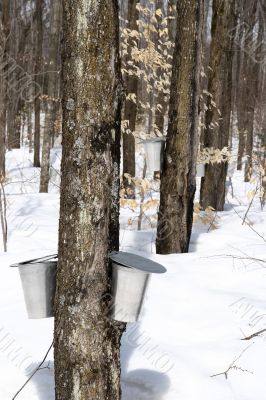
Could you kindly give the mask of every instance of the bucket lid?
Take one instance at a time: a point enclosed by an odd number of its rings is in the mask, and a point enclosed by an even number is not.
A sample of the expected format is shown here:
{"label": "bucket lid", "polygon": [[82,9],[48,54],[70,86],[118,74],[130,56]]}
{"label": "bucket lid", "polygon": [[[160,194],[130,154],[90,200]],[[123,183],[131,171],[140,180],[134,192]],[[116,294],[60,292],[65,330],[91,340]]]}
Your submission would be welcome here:
{"label": "bucket lid", "polygon": [[23,265],[35,263],[39,263],[47,261],[58,258],[58,255],[56,254],[48,256],[46,256],[41,258],[33,259],[10,265],[10,267],[18,267]]}
{"label": "bucket lid", "polygon": [[164,273],[168,270],[164,267],[162,265],[151,260],[138,255],[126,252],[112,252],[110,255],[110,259],[116,263],[122,266],[139,270],[144,272],[151,273]]}

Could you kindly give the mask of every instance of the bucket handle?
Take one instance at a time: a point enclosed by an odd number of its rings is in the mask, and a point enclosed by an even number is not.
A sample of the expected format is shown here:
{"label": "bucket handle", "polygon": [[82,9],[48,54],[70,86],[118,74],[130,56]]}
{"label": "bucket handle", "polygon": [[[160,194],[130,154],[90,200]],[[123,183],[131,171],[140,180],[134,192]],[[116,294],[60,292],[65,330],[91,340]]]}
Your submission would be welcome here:
{"label": "bucket handle", "polygon": [[47,261],[51,259],[57,258],[58,256],[58,254],[53,254],[55,255],[51,255],[43,257],[30,260],[21,262],[20,263],[16,263],[9,266],[11,267],[18,267],[22,265],[28,264],[36,262]]}

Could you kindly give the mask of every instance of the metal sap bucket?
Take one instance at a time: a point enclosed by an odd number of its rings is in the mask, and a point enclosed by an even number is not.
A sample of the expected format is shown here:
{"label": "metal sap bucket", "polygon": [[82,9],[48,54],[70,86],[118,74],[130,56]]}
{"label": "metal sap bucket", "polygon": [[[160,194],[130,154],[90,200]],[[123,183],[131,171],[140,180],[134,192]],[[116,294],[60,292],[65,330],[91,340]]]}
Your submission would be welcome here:
{"label": "metal sap bucket", "polygon": [[146,157],[147,171],[152,174],[156,171],[161,171],[162,167],[163,159],[165,144],[165,138],[159,137],[157,138],[147,139],[140,142],[144,145],[145,157]]}
{"label": "metal sap bucket", "polygon": [[236,162],[232,162],[228,164],[227,175],[227,177],[231,178],[233,177],[237,162],[236,164]]}
{"label": "metal sap bucket", "polygon": [[110,256],[112,263],[112,287],[111,291],[112,299],[112,306],[110,312],[110,317],[115,320],[123,322],[134,322],[138,320],[141,311],[147,288],[152,273],[166,273],[166,269],[162,265],[140,256],[131,253],[123,252],[113,252]]}
{"label": "metal sap bucket", "polygon": [[53,317],[54,315],[54,301],[56,285],[56,279],[57,261],[50,261],[53,259],[57,258],[57,255],[54,255],[27,261],[11,265],[11,267],[18,267],[20,275],[24,296],[27,311],[29,319],[37,319]]}
{"label": "metal sap bucket", "polygon": [[199,177],[204,177],[205,175],[205,164],[203,163],[199,163],[198,165],[197,163],[196,170],[196,176]]}

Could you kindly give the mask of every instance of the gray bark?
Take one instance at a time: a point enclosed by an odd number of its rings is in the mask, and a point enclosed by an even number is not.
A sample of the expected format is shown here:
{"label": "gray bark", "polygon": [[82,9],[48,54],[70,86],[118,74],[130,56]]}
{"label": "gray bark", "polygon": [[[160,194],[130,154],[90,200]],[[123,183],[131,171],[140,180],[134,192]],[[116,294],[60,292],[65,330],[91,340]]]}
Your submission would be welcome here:
{"label": "gray bark", "polygon": [[59,61],[60,36],[61,22],[61,0],[53,0],[51,7],[50,30],[49,41],[50,45],[49,47],[48,70],[48,92],[47,107],[48,109],[46,115],[45,127],[42,150],[42,158],[40,184],[40,192],[47,193],[49,184],[50,158],[50,153],[53,135],[54,135],[57,106],[55,99],[58,98],[58,82],[60,78],[59,71],[60,66]]}
{"label": "gray bark", "polygon": [[[125,103],[124,116],[124,120],[129,120],[129,128],[132,133],[123,133],[123,176],[127,173],[134,177],[135,175],[135,138],[133,134],[136,125],[137,107],[132,101],[128,100]],[[128,2],[128,13],[127,17],[128,21],[128,28],[132,30],[138,30],[137,22],[138,16],[138,12],[136,8],[137,0],[132,0]],[[127,93],[133,93],[137,95],[138,89],[138,78],[135,76],[129,76],[127,75],[125,79],[125,84]],[[124,187],[126,190],[126,196],[129,198],[134,198],[134,186],[128,182],[129,181],[124,177]],[[130,55],[128,58],[130,59]]]}
{"label": "gray bark", "polygon": [[[207,99],[207,110],[205,116],[204,146],[217,149],[221,149],[229,144],[230,119],[231,115],[232,77],[232,64],[233,56],[232,47],[233,39],[231,33],[235,24],[234,0],[213,0],[212,37],[210,55],[210,63],[208,89],[209,95]],[[222,163],[206,164],[205,173],[205,177],[202,178],[200,200],[203,208],[210,206],[219,211],[223,210],[225,201],[225,185],[227,170],[227,163],[223,162]]]}
{"label": "gray bark", "polygon": [[42,74],[41,74],[43,66],[42,54],[43,50],[43,7],[42,0],[36,0],[36,47],[35,70],[35,79],[36,83],[35,88],[36,88],[35,95],[35,100],[34,104],[35,108],[35,116],[34,139],[34,167],[40,167],[40,143],[41,127],[40,123],[41,113],[41,106],[40,91],[39,89],[42,85]]}
{"label": "gray bark", "polygon": [[198,137],[198,112],[199,90],[199,76],[201,60],[200,53],[200,47],[202,26],[203,2],[198,1],[179,0],[177,4],[177,30],[175,44],[170,100],[169,121],[165,155],[161,183],[161,197],[157,233],[157,253],[164,254],[188,251],[193,219],[193,204],[196,185],[195,172]]}
{"label": "gray bark", "polygon": [[63,77],[63,144],[60,220],[59,235],[59,258],[57,280],[55,328],[55,366],[56,400],[120,400],[120,340],[125,324],[111,322],[106,316],[107,301],[106,295],[110,289],[110,267],[108,261],[108,252],[119,248],[119,182],[121,97],[122,89],[119,53],[119,29],[117,0],[63,0],[63,40],[64,46],[62,59]]}

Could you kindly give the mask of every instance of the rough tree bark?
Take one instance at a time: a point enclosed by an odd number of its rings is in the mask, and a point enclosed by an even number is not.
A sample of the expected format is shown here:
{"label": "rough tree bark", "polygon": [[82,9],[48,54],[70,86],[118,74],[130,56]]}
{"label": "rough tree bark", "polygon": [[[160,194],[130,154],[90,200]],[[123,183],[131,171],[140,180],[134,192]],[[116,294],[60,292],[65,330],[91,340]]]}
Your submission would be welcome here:
{"label": "rough tree bark", "polygon": [[[17,67],[18,63],[18,51],[20,35],[19,34],[19,30],[21,21],[17,19],[17,10],[15,0],[11,0],[8,4],[4,4],[3,10],[5,15],[4,19],[6,22],[6,38],[8,38],[6,46],[7,68],[6,74],[8,83],[7,98],[7,145],[9,150],[20,148],[20,131],[18,131],[16,124],[18,122],[17,113],[19,106],[19,98],[17,90],[18,87],[19,75]],[[9,67],[12,62],[12,68]]]}
{"label": "rough tree bark", "polygon": [[[155,88],[154,90],[155,98],[155,123],[157,127],[161,133],[162,135],[164,132],[164,121],[165,115],[167,112],[167,103],[165,98],[165,94],[162,90],[157,93]],[[156,9],[161,9],[163,14],[164,14],[163,0],[157,0],[156,3]],[[159,41],[161,36],[157,35],[156,34],[156,38],[155,47],[158,52],[158,46],[160,45]],[[168,23],[168,28],[169,38],[174,34],[169,32],[169,26],[172,30],[172,26],[169,22],[173,20],[169,20]],[[161,105],[161,110],[157,110],[157,105]],[[160,74],[163,74],[164,70],[160,69]]]}
{"label": "rough tree bark", "polygon": [[41,172],[40,181],[40,192],[47,193],[49,184],[50,154],[52,139],[54,134],[57,106],[55,100],[58,96],[58,85],[57,83],[59,79],[59,54],[61,26],[61,0],[53,0],[51,7],[49,47],[48,70],[48,94],[47,105],[48,109],[46,114],[45,125],[45,130],[43,139]]}
{"label": "rough tree bark", "polygon": [[195,172],[198,138],[198,112],[199,90],[199,76],[201,60],[200,53],[200,47],[202,24],[203,2],[196,0],[191,1],[181,0],[177,2],[177,28],[173,61],[173,68],[170,99],[169,120],[166,147],[161,183],[161,197],[157,233],[157,253],[164,254],[188,251],[193,219],[193,204],[196,185],[195,178]]}
{"label": "rough tree bark", "polygon": [[[240,36],[240,41],[239,56],[240,60],[239,75],[238,115],[239,138],[238,155],[238,170],[242,169],[242,159],[245,151],[249,158],[245,167],[245,181],[249,180],[249,171],[252,164],[252,158],[254,121],[258,75],[258,66],[249,52],[254,44],[252,32],[257,21],[257,2],[251,3],[247,0],[245,2],[240,4]],[[258,43],[257,50],[260,50],[260,43]]]}
{"label": "rough tree bark", "polygon": [[[251,29],[253,30],[256,23],[259,23],[258,33],[257,37],[256,50],[254,54],[255,58],[248,56],[248,67],[246,84],[247,88],[246,107],[246,114],[248,119],[247,123],[246,152],[247,159],[245,165],[244,181],[247,182],[249,181],[252,175],[253,141],[254,143],[254,128],[255,110],[257,105],[257,101],[259,94],[259,77],[260,67],[257,61],[260,57],[261,47],[264,39],[262,30],[264,29],[264,25],[260,24],[259,17],[257,14],[258,8],[258,4],[255,4],[252,10],[251,19]],[[254,41],[253,44],[254,47]]]}
{"label": "rough tree bark", "polygon": [[[232,34],[235,23],[234,0],[213,0],[212,34],[208,88],[207,109],[205,116],[204,146],[219,149],[228,146],[230,126],[232,86],[232,64],[233,56],[232,47],[233,39]],[[223,210],[225,199],[225,185],[227,170],[227,163],[223,162],[222,163],[206,164],[205,175],[201,182],[201,187],[200,200],[203,208],[210,206],[219,211]]]}
{"label": "rough tree bark", "polygon": [[34,167],[40,167],[40,135],[41,135],[40,131],[41,127],[40,128],[41,109],[40,88],[42,85],[42,77],[41,73],[42,69],[43,37],[43,4],[42,0],[36,0],[36,22],[35,20],[36,28],[36,42],[35,75],[35,79],[36,83],[35,88],[36,88],[34,105],[35,107],[35,115],[34,138]]}
{"label": "rough tree bark", "polygon": [[[128,100],[125,102],[125,106],[123,119],[128,121],[128,126],[131,133],[123,133],[123,179],[124,187],[126,190],[126,196],[129,198],[135,198],[133,184],[129,184],[128,180],[124,176],[125,173],[129,174],[134,177],[135,175],[135,138],[133,134],[136,125],[137,107],[132,101]],[[138,12],[136,8],[137,0],[132,0],[128,2],[128,12],[127,16],[128,24],[128,28],[132,30],[138,30],[137,22],[138,16]],[[138,89],[138,78],[135,76],[131,76],[127,75],[125,79],[125,84],[127,93],[132,93],[137,95]]]}
{"label": "rough tree bark", "polygon": [[243,5],[242,0],[237,0],[238,20],[238,30],[236,38],[237,45],[236,48],[236,59],[237,57],[236,66],[236,86],[237,84],[236,93],[237,119],[238,123],[238,130],[239,140],[238,145],[237,166],[237,170],[242,170],[242,160],[244,155],[245,147],[245,133],[246,129],[245,112],[243,104],[244,102],[243,83],[242,79],[243,79],[242,73],[245,69],[244,64],[247,60],[246,56],[244,59],[244,53],[240,47],[243,42],[243,37],[245,32],[243,16],[243,11],[242,9]]}
{"label": "rough tree bark", "polygon": [[210,8],[210,0],[204,0],[204,5],[202,39],[202,70],[205,74],[201,74],[200,79],[200,118],[199,116],[200,124],[199,128],[200,132],[200,136],[199,140],[200,144],[199,148],[202,149],[204,141],[204,133],[205,111],[205,106],[204,108],[205,98],[204,93],[206,93],[208,86],[208,78],[207,74],[209,61],[210,52],[209,33],[208,21]]}
{"label": "rough tree bark", "polygon": [[[4,77],[0,75],[0,182],[5,178],[5,163],[6,143],[6,103],[6,82]],[[0,21],[0,50],[1,54],[0,58],[0,62],[3,63],[4,59],[4,55],[5,39],[4,31],[2,21]]]}
{"label": "rough tree bark", "polygon": [[108,252],[119,248],[119,173],[120,151],[120,120],[122,85],[120,70],[118,4],[117,0],[63,0],[63,40],[64,46],[62,59],[63,79],[63,144],[60,221],[59,236],[59,257],[57,281],[55,328],[55,366],[56,400],[120,400],[120,359],[119,352],[121,335],[124,329],[124,324],[109,321],[106,315],[106,295],[110,288],[110,269],[108,261]]}
{"label": "rough tree bark", "polygon": [[[176,18],[169,18],[167,22],[168,28],[168,32],[170,41],[173,43],[175,39],[176,27]],[[173,12],[173,8],[176,7],[177,0],[168,0],[167,3],[167,16],[170,17],[175,17],[175,13]]]}

